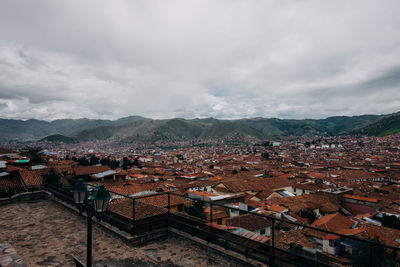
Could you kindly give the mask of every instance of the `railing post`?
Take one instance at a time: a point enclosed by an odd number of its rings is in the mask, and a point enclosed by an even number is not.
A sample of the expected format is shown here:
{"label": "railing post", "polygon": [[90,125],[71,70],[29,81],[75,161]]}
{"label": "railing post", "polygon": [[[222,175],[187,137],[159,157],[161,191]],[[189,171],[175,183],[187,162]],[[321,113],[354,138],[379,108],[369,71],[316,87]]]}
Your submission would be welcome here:
{"label": "railing post", "polygon": [[170,212],[170,192],[167,192],[168,198],[168,208],[167,223],[167,228],[169,226]]}
{"label": "railing post", "polygon": [[369,259],[368,266],[371,267],[372,267],[374,263],[373,260],[373,244],[371,243],[369,243]]}
{"label": "railing post", "polygon": [[275,220],[276,219],[272,218],[272,229],[271,233],[272,241],[271,239],[272,245],[272,256],[270,266],[274,266],[275,258]]}
{"label": "railing post", "polygon": [[211,238],[212,224],[213,218],[212,218],[213,216],[212,215],[213,205],[211,201],[209,202],[210,210],[209,223],[210,225],[209,230],[207,234],[207,242],[210,242]]}
{"label": "railing post", "polygon": [[87,252],[86,265],[87,267],[91,267],[92,265],[92,215],[91,211],[87,211]]}
{"label": "railing post", "polygon": [[135,200],[133,197],[132,202],[132,224],[131,235],[134,235],[135,233]]}
{"label": "railing post", "polygon": [[210,202],[210,233],[212,231],[212,227],[213,217],[213,204],[214,203]]}

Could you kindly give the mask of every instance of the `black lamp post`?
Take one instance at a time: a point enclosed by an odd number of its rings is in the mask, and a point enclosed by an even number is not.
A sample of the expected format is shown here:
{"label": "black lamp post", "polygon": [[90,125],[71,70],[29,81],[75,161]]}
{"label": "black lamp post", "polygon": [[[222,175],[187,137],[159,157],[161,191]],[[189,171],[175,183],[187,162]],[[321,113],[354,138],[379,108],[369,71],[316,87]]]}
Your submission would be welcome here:
{"label": "black lamp post", "polygon": [[99,186],[97,190],[89,197],[88,196],[89,191],[88,191],[86,183],[81,179],[72,186],[71,191],[73,194],[75,203],[79,206],[80,211],[85,210],[87,214],[87,256],[86,267],[92,267],[92,217],[95,216],[99,219],[102,213],[106,211],[109,201],[111,197],[108,190],[103,185]]}

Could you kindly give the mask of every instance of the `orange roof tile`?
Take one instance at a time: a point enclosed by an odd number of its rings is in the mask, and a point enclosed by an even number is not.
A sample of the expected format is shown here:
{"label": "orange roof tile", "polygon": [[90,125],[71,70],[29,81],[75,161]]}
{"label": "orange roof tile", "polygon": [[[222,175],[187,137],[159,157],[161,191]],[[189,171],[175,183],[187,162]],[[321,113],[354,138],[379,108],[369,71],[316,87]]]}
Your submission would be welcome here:
{"label": "orange roof tile", "polygon": [[350,229],[350,228],[354,223],[353,221],[343,215],[339,213],[336,213],[332,214],[326,215],[315,221],[313,222],[311,226],[319,228],[322,228],[327,230],[336,232],[336,231],[344,229]]}
{"label": "orange roof tile", "polygon": [[348,198],[358,200],[370,202],[377,203],[378,201],[378,199],[365,197],[361,196],[355,195],[344,194],[343,196],[344,198]]}
{"label": "orange roof tile", "polygon": [[288,209],[284,207],[277,205],[273,204],[269,206],[268,209],[270,211],[280,213],[285,211],[286,210]]}

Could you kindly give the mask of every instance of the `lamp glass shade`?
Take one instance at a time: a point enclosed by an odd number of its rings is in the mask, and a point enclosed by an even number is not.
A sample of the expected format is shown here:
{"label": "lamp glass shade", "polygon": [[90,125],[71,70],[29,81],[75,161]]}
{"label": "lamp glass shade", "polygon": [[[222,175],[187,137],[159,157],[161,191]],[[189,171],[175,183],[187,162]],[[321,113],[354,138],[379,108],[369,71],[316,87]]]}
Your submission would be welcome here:
{"label": "lamp glass shade", "polygon": [[84,203],[86,199],[87,193],[86,183],[81,179],[80,179],[72,186],[71,191],[73,194],[75,203],[78,204],[82,204]]}
{"label": "lamp glass shade", "polygon": [[105,185],[101,185],[93,194],[90,198],[92,200],[94,200],[95,211],[99,213],[105,212],[106,210],[110,199],[112,198],[109,192],[104,186]]}
{"label": "lamp glass shade", "polygon": [[84,192],[75,192],[73,193],[74,197],[74,200],[76,204],[83,204],[85,202],[86,196],[86,191]]}
{"label": "lamp glass shade", "polygon": [[99,213],[102,213],[106,211],[107,209],[108,204],[109,200],[95,200],[94,203],[95,207],[95,211]]}

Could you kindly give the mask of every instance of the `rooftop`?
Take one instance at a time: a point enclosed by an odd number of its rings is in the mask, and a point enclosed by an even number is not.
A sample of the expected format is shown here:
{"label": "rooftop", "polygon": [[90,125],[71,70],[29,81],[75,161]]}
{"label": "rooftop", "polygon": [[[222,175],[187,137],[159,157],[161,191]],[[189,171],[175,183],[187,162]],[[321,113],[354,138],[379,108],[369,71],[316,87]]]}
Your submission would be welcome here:
{"label": "rooftop", "polygon": [[[0,206],[0,229],[0,243],[10,243],[28,266],[73,266],[72,255],[84,262],[86,253],[86,221],[51,201],[41,201],[33,203],[22,203]],[[237,266],[237,262],[231,262],[227,259],[214,253],[205,251],[200,247],[186,241],[171,238],[139,247],[131,247],[94,226],[93,233],[93,252],[94,266],[102,266],[106,265],[113,266],[155,266]]]}

